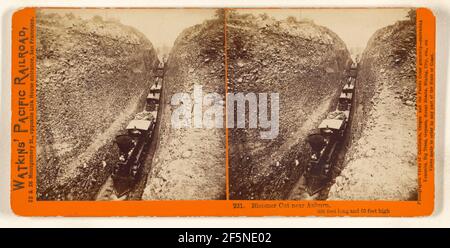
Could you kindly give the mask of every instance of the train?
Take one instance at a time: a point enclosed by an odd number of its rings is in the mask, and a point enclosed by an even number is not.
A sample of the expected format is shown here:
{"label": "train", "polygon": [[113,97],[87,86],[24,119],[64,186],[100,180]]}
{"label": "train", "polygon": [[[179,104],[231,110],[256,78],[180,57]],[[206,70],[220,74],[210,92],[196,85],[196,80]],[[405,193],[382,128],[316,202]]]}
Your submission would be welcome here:
{"label": "train", "polygon": [[306,188],[309,194],[313,195],[321,190],[331,181],[333,174],[333,169],[343,143],[344,142],[348,131],[353,107],[354,107],[355,89],[357,70],[357,66],[354,62],[351,66],[339,96],[336,109],[328,113],[325,119],[321,122],[316,130],[311,134],[307,136],[307,140],[311,148],[311,153],[305,172]]}
{"label": "train", "polygon": [[[143,169],[151,141],[153,140],[160,102],[162,86],[162,78],[159,77],[160,73],[155,80],[154,84],[151,86],[144,105],[144,110],[136,114],[126,127],[123,133],[116,136],[115,141],[119,151],[119,157],[117,163],[114,165],[112,173],[113,186],[116,194],[119,198],[128,193],[142,176]],[[165,68],[160,66],[158,66],[158,73]]]}

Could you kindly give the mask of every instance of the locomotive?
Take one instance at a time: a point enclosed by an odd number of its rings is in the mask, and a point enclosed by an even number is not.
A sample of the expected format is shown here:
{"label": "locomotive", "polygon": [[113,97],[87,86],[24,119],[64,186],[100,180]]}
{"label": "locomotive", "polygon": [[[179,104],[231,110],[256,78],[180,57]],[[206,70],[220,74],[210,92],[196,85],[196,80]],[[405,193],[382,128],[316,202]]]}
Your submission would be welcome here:
{"label": "locomotive", "polygon": [[[312,151],[305,173],[306,185],[307,190],[310,195],[314,195],[324,187],[332,178],[332,170],[347,132],[352,109],[355,90],[355,73],[351,72],[344,85],[338,100],[338,102],[336,110],[328,113],[327,117],[319,124],[317,131],[307,136],[307,139]],[[350,71],[357,69],[352,67]]]}
{"label": "locomotive", "polygon": [[156,80],[156,84],[152,85],[146,98],[146,103],[143,111],[136,114],[134,118],[127,126],[124,134],[117,135],[115,141],[119,150],[119,161],[114,165],[112,174],[113,185],[117,195],[119,198],[128,193],[141,176],[147,153],[154,134],[154,131],[158,114],[162,85],[161,80]]}
{"label": "locomotive", "polygon": [[151,120],[132,120],[126,128],[127,132],[126,134],[118,135],[116,138],[116,143],[119,149],[119,160],[114,167],[112,176],[114,187],[119,197],[125,194],[130,189],[133,184],[140,176],[141,168],[145,158],[145,154],[153,134],[153,130],[155,123],[153,119]]}

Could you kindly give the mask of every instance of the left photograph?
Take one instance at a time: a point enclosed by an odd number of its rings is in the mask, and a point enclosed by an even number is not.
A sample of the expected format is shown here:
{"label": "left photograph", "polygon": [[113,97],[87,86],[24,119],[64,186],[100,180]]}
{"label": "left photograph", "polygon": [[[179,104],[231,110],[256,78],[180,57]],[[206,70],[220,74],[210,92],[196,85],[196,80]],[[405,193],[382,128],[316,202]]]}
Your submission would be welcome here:
{"label": "left photograph", "polygon": [[[225,96],[224,19],[223,10],[211,9],[37,9],[36,14],[36,114],[36,146],[36,197],[38,201],[185,200],[226,200],[226,165],[225,128],[190,128],[186,126],[204,109],[196,109],[195,104],[187,105],[190,96],[195,100],[195,93],[213,93],[217,96]],[[182,106],[185,120],[181,126],[179,116],[174,116]],[[215,99],[223,104],[224,99]]]}

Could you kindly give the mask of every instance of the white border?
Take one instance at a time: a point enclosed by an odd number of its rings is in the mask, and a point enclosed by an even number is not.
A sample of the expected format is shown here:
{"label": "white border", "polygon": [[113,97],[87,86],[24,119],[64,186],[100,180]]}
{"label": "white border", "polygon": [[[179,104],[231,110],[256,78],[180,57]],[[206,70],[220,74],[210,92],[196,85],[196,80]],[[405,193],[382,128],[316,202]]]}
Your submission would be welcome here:
{"label": "white border", "polygon": [[[0,3],[1,17],[1,30],[0,34],[1,46],[0,55],[1,59],[0,112],[0,227],[181,227],[329,227],[450,227],[450,170],[448,166],[450,151],[447,144],[450,139],[450,132],[445,132],[445,127],[449,122],[448,108],[450,101],[444,97],[450,94],[448,73],[449,69],[449,39],[448,24],[450,9],[450,1],[428,0],[367,0],[363,2],[355,0],[340,1],[310,0],[300,1],[278,0],[217,0],[211,1],[189,0],[177,1],[171,0],[159,1],[151,0],[147,1],[141,0],[117,1],[106,0],[56,1],[50,1],[11,0]],[[11,40],[11,19],[13,11],[25,7],[37,7],[39,6],[66,7],[428,7],[433,11],[437,19],[436,94],[436,175],[435,210],[433,215],[429,217],[397,218],[313,217],[191,217],[187,218],[175,217],[119,217],[100,218],[86,217],[69,218],[65,217],[17,217],[10,209],[9,191],[10,171],[10,112]]]}

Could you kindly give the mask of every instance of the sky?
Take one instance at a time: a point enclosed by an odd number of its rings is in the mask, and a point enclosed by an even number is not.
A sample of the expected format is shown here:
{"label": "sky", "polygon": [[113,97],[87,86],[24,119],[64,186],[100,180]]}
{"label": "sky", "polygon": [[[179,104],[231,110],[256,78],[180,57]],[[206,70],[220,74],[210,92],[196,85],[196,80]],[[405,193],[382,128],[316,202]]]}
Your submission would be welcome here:
{"label": "sky", "polygon": [[89,19],[96,15],[102,16],[104,20],[111,18],[119,19],[122,24],[128,25],[136,28],[145,35],[152,43],[156,48],[165,45],[172,46],[179,34],[185,29],[194,25],[199,24],[208,19],[214,19],[215,9],[128,9],[63,9],[59,10],[53,9],[45,12],[53,12],[63,14],[68,13],[72,13],[84,19]]}
{"label": "sky", "polygon": [[[375,31],[388,25],[394,24],[398,20],[405,19],[408,9],[396,8],[398,9],[379,8],[377,9],[245,9],[240,9],[239,13],[249,13],[256,14],[265,13],[279,20],[292,16],[297,17],[297,19],[307,18],[312,20],[317,24],[327,27],[336,33],[346,44],[348,49],[355,48],[365,48],[368,41]],[[201,23],[205,20],[214,18],[215,9],[183,9],[178,9],[71,9],[57,10],[53,9],[49,12],[58,12],[63,14],[71,12],[82,18],[90,18],[96,15],[102,16],[104,19],[113,18],[119,19],[121,23],[132,26],[136,28],[148,37],[155,47],[159,47],[163,45],[171,46],[180,33],[186,28]]]}

